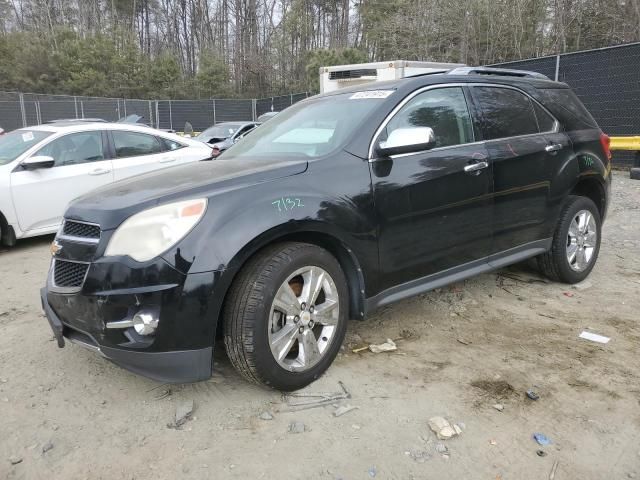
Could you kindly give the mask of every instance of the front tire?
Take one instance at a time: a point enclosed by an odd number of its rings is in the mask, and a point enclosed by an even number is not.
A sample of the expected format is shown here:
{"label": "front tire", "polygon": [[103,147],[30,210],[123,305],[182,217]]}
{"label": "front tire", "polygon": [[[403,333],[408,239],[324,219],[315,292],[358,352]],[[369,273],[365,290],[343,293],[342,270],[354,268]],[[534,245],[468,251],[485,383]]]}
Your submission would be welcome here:
{"label": "front tire", "polygon": [[601,238],[601,219],[599,211],[593,201],[588,198],[579,196],[570,196],[561,213],[554,235],[551,250],[538,257],[538,264],[541,271],[552,280],[572,284],[582,281],[587,277],[595,265],[599,253]]}
{"label": "front tire", "polygon": [[231,288],[224,307],[224,341],[231,363],[248,380],[284,391],[292,391],[302,388],[317,379],[331,364],[338,352],[346,332],[348,313],[348,291],[345,277],[336,259],[327,251],[317,246],[303,243],[282,243],[267,248],[256,255],[241,271]]}

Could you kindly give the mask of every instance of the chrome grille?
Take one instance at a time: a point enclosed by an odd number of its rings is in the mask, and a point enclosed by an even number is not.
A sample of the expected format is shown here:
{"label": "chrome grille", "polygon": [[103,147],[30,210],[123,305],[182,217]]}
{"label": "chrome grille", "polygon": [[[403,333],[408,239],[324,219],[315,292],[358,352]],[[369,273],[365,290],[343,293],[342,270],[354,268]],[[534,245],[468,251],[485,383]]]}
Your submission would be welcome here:
{"label": "chrome grille", "polygon": [[100,239],[100,227],[97,225],[80,222],[69,220],[65,220],[62,232],[63,235],[67,236],[83,238],[90,239]]}
{"label": "chrome grille", "polygon": [[73,288],[80,288],[84,282],[87,271],[89,267],[89,263],[81,263],[73,262],[57,259],[55,259],[53,269],[54,285],[58,287]]}

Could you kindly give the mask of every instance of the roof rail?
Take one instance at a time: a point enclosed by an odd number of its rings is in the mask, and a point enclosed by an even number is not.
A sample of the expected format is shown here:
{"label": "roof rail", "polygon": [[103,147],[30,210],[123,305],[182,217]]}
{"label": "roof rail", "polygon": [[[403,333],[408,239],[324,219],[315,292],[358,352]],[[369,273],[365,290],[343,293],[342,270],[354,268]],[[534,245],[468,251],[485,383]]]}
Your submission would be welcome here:
{"label": "roof rail", "polygon": [[453,75],[473,75],[471,74],[484,75],[513,76],[527,78],[536,78],[550,80],[547,76],[538,72],[522,70],[487,67],[458,67],[448,71],[448,74]]}
{"label": "roof rail", "polygon": [[442,74],[446,74],[450,72],[450,70],[444,69],[436,69],[427,72],[423,72],[407,75],[401,78],[412,78],[431,75]]}

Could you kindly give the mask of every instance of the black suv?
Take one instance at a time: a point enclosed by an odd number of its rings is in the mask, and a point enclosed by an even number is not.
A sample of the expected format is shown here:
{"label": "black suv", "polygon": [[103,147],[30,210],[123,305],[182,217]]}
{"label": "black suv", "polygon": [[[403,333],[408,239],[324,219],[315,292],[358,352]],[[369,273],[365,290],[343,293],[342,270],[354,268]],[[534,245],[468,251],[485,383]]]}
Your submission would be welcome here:
{"label": "black suv", "polygon": [[53,259],[46,287],[41,292],[44,309],[61,347],[66,339],[84,345],[129,370],[161,381],[188,382],[210,377],[214,339],[222,336],[231,362],[245,378],[283,390],[301,389],[327,370],[341,346],[349,318],[363,319],[377,307],[535,256],[541,271],[554,280],[569,283],[582,281],[594,267],[600,246],[601,224],[607,210],[611,177],[608,139],[568,86],[528,72],[465,68],[447,72],[355,87],[310,98],[285,110],[216,160],[172,168],[123,181],[73,201],[52,247]]}

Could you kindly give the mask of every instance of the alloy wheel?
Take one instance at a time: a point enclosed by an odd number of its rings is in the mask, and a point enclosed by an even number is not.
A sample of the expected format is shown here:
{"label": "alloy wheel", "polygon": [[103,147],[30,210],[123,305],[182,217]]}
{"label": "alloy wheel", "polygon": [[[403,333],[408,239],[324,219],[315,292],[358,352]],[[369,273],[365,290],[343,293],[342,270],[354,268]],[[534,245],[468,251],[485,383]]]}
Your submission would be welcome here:
{"label": "alloy wheel", "polygon": [[279,365],[288,370],[300,372],[308,370],[318,363],[328,351],[329,347],[335,336],[339,319],[339,295],[333,279],[324,269],[316,266],[306,266],[295,271],[283,282],[277,291],[270,310],[268,336],[272,355]]}
{"label": "alloy wheel", "polygon": [[585,270],[590,264],[594,254],[597,244],[598,236],[596,222],[591,212],[587,210],[580,210],[575,215],[569,227],[567,238],[566,254],[569,265],[574,271],[581,272]]}

